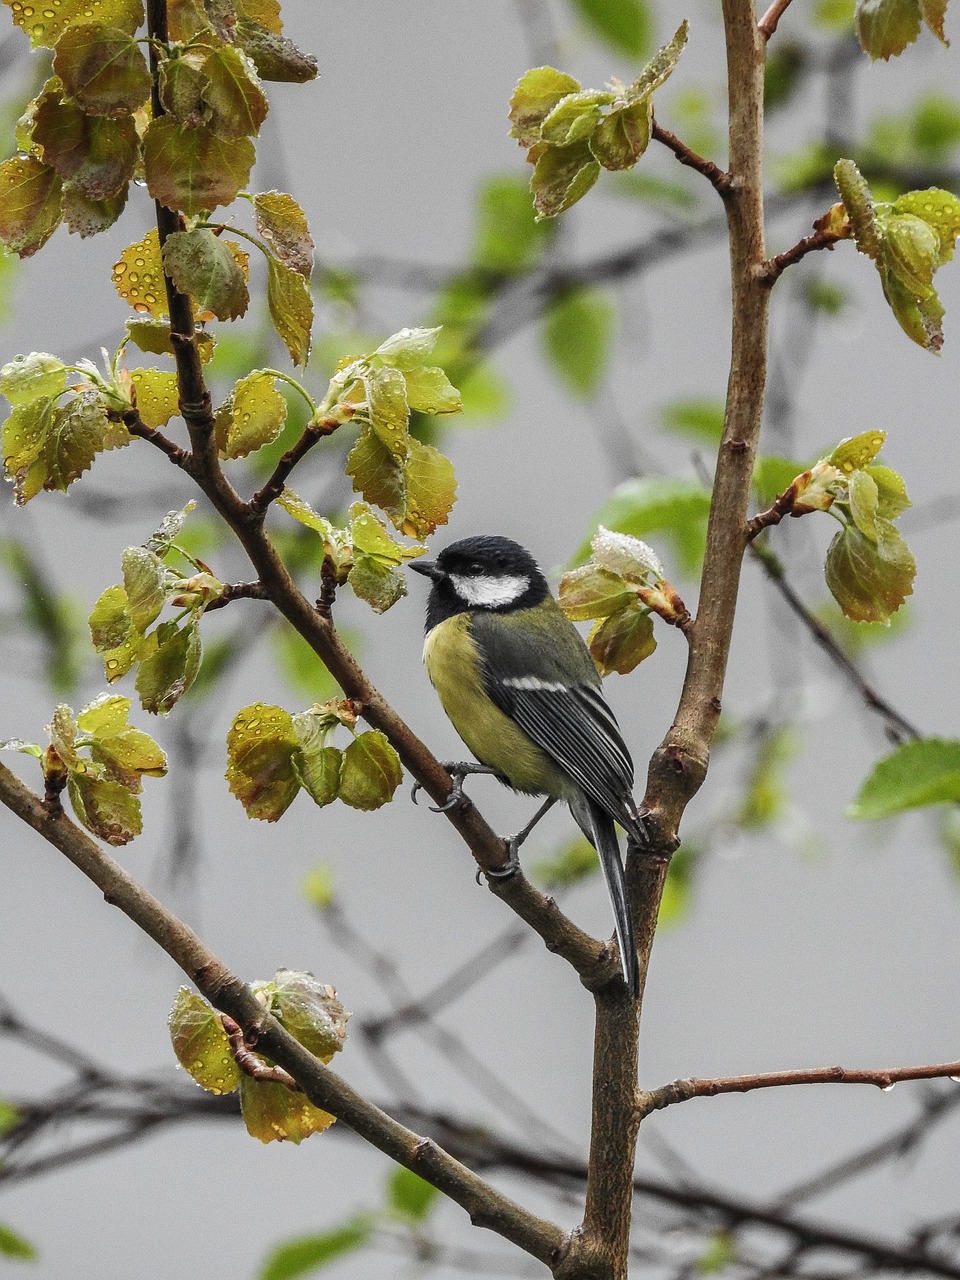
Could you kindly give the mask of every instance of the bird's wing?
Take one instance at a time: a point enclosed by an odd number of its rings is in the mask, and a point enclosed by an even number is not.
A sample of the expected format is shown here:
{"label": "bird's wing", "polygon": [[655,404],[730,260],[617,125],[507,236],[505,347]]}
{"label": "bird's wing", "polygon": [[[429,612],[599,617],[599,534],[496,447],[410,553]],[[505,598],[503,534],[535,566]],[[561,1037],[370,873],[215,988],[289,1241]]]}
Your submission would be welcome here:
{"label": "bird's wing", "polygon": [[558,681],[544,681],[528,676],[506,676],[488,681],[488,692],[497,706],[515,721],[524,732],[576,782],[588,797],[609,815],[630,828],[636,817],[632,801],[633,765],[616,721],[601,692],[587,685],[565,686]]}

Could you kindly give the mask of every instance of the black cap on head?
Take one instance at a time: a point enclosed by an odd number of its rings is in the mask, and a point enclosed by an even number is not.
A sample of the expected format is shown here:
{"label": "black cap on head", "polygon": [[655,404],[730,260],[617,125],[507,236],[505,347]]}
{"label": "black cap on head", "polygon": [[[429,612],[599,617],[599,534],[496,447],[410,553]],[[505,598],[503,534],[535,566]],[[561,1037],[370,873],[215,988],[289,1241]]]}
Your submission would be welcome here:
{"label": "black cap on head", "polygon": [[[470,608],[502,611],[535,605],[549,593],[547,582],[532,555],[518,543],[508,538],[496,535],[478,535],[456,541],[442,550],[434,561],[415,561],[409,566],[415,571],[431,578],[433,583],[428,604],[427,631],[446,618]],[[494,596],[487,601],[466,598],[453,582],[454,577],[461,582],[484,579],[526,579],[526,585],[517,593],[498,601]]]}

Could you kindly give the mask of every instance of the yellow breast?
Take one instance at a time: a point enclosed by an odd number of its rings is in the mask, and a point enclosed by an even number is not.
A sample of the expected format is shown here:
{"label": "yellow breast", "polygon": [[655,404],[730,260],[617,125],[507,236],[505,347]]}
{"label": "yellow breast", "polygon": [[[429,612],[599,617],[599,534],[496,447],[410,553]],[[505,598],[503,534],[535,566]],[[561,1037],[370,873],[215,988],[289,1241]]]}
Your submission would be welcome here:
{"label": "yellow breast", "polygon": [[460,736],[478,761],[501,773],[514,789],[530,794],[563,797],[571,790],[571,781],[553,762],[511,719],[498,709],[485,692],[474,646],[470,641],[470,614],[463,612],[441,622],[428,633],[424,646],[423,659],[428,675],[437,691],[443,708]]}

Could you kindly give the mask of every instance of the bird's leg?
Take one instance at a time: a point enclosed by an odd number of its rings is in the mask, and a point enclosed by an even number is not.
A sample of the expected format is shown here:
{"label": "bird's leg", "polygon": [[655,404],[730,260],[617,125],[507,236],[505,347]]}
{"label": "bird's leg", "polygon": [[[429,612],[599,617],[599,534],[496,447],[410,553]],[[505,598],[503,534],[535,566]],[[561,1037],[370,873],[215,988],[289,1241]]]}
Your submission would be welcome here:
{"label": "bird's leg", "polygon": [[556,797],[547,797],[543,804],[538,808],[533,817],[517,834],[512,837],[508,838],[509,860],[505,867],[495,870],[488,870],[484,872],[488,879],[505,879],[514,874],[519,870],[518,850],[538,823],[556,802]]}
{"label": "bird's leg", "polygon": [[[443,804],[436,806],[429,806],[430,810],[435,813],[446,812],[453,808],[463,797],[463,781],[466,776],[481,774],[500,776],[497,770],[491,767],[475,762],[441,761],[442,766],[454,780],[453,788]],[[416,805],[418,792],[422,789],[422,784],[415,781],[411,790],[411,799]]]}

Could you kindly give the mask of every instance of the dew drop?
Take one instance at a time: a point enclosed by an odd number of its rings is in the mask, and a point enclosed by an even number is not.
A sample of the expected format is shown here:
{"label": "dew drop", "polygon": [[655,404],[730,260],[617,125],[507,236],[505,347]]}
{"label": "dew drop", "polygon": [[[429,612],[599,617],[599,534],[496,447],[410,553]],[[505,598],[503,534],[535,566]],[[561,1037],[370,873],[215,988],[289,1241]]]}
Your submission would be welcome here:
{"label": "dew drop", "polygon": [[881,1087],[881,1091],[885,1093],[889,1093],[894,1089],[896,1082],[890,1082],[890,1083]]}

